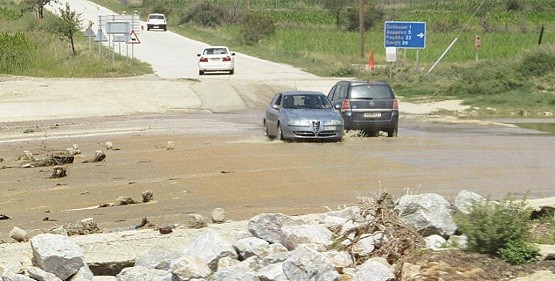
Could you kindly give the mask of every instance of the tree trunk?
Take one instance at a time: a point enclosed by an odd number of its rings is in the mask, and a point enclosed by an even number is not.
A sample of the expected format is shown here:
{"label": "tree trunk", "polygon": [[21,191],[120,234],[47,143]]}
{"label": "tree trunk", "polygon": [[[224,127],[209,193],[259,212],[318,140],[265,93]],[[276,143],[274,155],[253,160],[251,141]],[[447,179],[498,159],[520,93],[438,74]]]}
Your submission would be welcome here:
{"label": "tree trunk", "polygon": [[77,54],[75,48],[73,37],[73,32],[70,31],[68,35],[69,39],[70,39],[73,55],[76,56]]}

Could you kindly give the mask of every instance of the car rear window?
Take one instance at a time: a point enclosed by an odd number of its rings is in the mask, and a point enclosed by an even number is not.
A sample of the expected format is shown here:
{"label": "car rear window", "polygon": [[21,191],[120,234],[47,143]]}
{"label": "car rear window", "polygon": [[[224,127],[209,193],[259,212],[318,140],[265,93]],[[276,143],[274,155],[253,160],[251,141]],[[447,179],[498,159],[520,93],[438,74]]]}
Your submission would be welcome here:
{"label": "car rear window", "polygon": [[228,53],[226,49],[224,48],[208,48],[210,49],[205,49],[203,54],[206,55],[217,55],[226,54]]}
{"label": "car rear window", "polygon": [[355,99],[382,99],[393,98],[390,88],[386,85],[356,85],[351,88],[350,98]]}
{"label": "car rear window", "polygon": [[164,19],[164,16],[160,15],[151,15],[150,14],[149,19]]}

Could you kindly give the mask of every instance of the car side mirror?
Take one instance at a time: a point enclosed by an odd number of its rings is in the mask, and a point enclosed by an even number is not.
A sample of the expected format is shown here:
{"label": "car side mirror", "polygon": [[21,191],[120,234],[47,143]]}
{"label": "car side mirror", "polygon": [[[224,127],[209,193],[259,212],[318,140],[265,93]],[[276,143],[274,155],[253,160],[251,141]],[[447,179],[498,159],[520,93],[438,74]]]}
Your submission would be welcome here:
{"label": "car side mirror", "polygon": [[197,57],[200,57],[201,55],[202,54],[197,54]]}
{"label": "car side mirror", "polygon": [[234,51],[233,53],[231,53],[232,56],[236,56],[235,55]]}
{"label": "car side mirror", "polygon": [[277,110],[279,110],[280,106],[276,104],[272,104],[272,106],[271,107]]}
{"label": "car side mirror", "polygon": [[341,108],[341,105],[339,104],[335,104],[334,107],[337,111],[338,110]]}

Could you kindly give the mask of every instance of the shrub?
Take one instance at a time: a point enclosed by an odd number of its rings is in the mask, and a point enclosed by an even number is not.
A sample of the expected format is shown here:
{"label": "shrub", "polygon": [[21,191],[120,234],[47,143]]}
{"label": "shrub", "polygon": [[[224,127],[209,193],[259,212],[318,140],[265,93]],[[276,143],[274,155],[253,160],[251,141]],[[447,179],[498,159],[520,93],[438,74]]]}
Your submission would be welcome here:
{"label": "shrub", "polygon": [[538,253],[539,249],[533,245],[520,240],[518,241],[509,241],[505,247],[498,250],[498,254],[501,259],[515,265],[523,264],[531,262],[536,260],[536,256]]}
{"label": "shrub", "polygon": [[239,35],[239,41],[245,44],[249,45],[253,45],[257,43],[262,39],[268,36],[275,34],[276,30],[276,26],[274,20],[261,14],[255,13],[250,13],[245,15],[242,21],[242,26]]}
{"label": "shrub", "polygon": [[453,95],[494,95],[504,93],[516,89],[524,87],[526,84],[521,75],[516,70],[510,62],[504,61],[483,61],[465,68],[461,68],[456,81],[449,87],[449,93]]}
{"label": "shrub", "polygon": [[541,77],[546,75],[550,72],[555,71],[555,53],[553,53],[555,50],[555,46],[549,46],[541,49],[537,49],[532,51],[527,51],[522,54],[522,57],[518,68],[521,73],[526,76],[530,76]]}
{"label": "shrub", "polygon": [[0,33],[0,73],[12,73],[17,70],[22,69],[28,66],[31,60],[32,51],[35,47],[27,37],[24,33],[16,33],[12,35],[5,33]]}
{"label": "shrub", "polygon": [[474,203],[471,212],[467,215],[460,213],[456,213],[453,217],[460,231],[468,237],[468,250],[498,256],[508,262],[515,264],[520,264],[534,259],[538,250],[528,243],[530,224],[530,215],[531,211],[526,207],[526,200],[516,201],[510,196],[508,196],[499,203],[490,201]]}
{"label": "shrub", "polygon": [[210,1],[203,0],[195,3],[185,10],[183,14],[179,23],[184,24],[192,22],[197,24],[203,26],[213,27],[221,25],[226,13],[224,9]]}

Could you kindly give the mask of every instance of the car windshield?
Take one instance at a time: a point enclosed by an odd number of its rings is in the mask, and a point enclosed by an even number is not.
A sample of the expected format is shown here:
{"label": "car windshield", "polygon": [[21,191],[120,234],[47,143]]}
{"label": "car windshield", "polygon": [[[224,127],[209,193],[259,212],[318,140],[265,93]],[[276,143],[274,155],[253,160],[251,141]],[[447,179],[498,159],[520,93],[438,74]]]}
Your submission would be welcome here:
{"label": "car windshield", "polygon": [[390,90],[387,85],[357,85],[352,87],[351,92],[351,97],[349,98],[356,99],[383,99],[392,98]]}
{"label": "car windshield", "polygon": [[203,55],[217,55],[228,54],[227,49],[223,48],[208,48],[204,50]]}
{"label": "car windshield", "polygon": [[285,95],[283,101],[283,108],[292,109],[329,109],[333,107],[325,95],[303,94],[299,94],[297,95]]}

